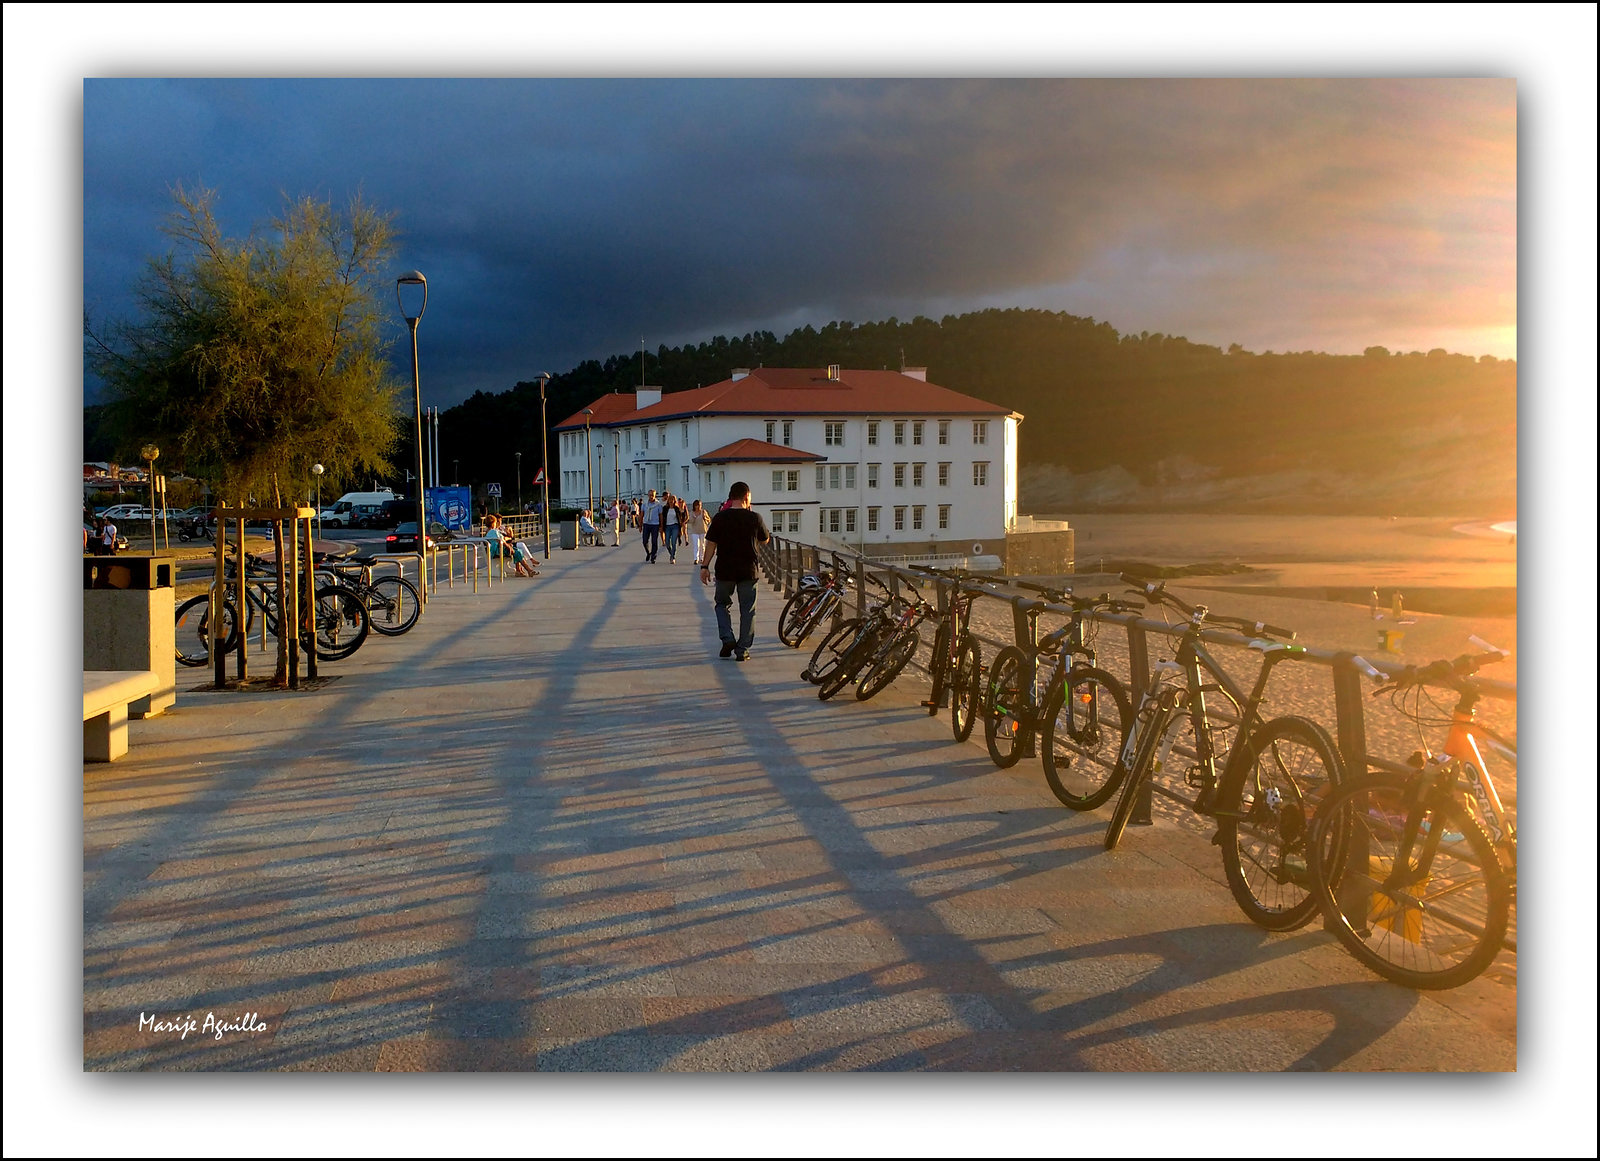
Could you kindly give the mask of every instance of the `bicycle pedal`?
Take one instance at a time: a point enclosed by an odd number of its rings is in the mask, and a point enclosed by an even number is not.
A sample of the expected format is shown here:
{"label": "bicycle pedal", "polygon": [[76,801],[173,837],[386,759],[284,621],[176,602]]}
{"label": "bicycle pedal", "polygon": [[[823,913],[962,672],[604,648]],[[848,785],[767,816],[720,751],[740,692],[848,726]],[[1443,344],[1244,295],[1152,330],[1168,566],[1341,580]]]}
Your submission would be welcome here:
{"label": "bicycle pedal", "polygon": [[919,703],[924,708],[935,709],[939,708],[939,704],[936,700],[930,699],[925,699]]}

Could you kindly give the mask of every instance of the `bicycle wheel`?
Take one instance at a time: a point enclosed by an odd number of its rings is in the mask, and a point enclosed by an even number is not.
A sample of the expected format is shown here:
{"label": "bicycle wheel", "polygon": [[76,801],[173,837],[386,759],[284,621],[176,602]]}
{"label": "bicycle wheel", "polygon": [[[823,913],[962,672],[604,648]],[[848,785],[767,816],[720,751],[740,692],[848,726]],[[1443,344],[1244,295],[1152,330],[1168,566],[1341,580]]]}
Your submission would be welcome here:
{"label": "bicycle wheel", "polygon": [[1111,674],[1095,667],[1080,667],[1069,671],[1066,681],[1052,692],[1043,713],[1042,762],[1046,781],[1059,801],[1076,811],[1092,810],[1104,804],[1117,789],[1123,773],[1118,761],[1131,724],[1130,701],[1120,682]]}
{"label": "bicycle wheel", "polygon": [[976,640],[968,635],[963,644],[950,683],[952,731],[956,741],[963,742],[970,737],[978,714],[981,695],[981,650]]}
{"label": "bicycle wheel", "polygon": [[1026,656],[1016,646],[1006,646],[997,656],[988,684],[989,698],[985,720],[985,741],[991,758],[999,768],[1009,768],[1019,761],[1032,734],[1028,697],[1030,692],[1025,681]]}
{"label": "bicycle wheel", "polygon": [[862,619],[850,618],[843,621],[825,636],[813,653],[806,669],[802,671],[802,678],[814,684],[819,684],[829,676],[848,653],[859,635],[862,627]]}
{"label": "bicycle wheel", "polygon": [[949,658],[949,643],[950,625],[948,620],[940,620],[935,631],[930,664],[931,691],[927,706],[930,717],[936,715],[945,692],[953,677],[954,662]]}
{"label": "bicycle wheel", "polygon": [[420,595],[412,583],[399,576],[386,576],[371,582],[367,604],[371,628],[382,635],[395,636],[405,633],[415,625],[420,615]]}
{"label": "bicycle wheel", "polygon": [[335,661],[346,658],[355,652],[367,638],[370,626],[370,619],[361,598],[353,589],[340,585],[327,585],[318,590],[316,596],[316,655],[321,660]]}
{"label": "bicycle wheel", "polygon": [[[1423,805],[1416,800],[1417,779],[1379,773],[1349,780],[1323,801],[1311,822],[1311,871],[1315,896],[1335,935],[1356,958],[1389,980],[1418,989],[1442,989],[1465,984],[1487,968],[1503,945],[1509,918],[1512,887],[1482,824],[1448,794]],[[1415,815],[1419,824],[1409,850],[1402,856],[1407,820]],[[1432,841],[1435,828],[1442,831],[1435,846]]]}
{"label": "bicycle wheel", "polygon": [[840,600],[835,592],[825,590],[808,609],[804,611],[793,632],[795,648],[801,646],[816,629],[833,611]]}
{"label": "bicycle wheel", "polygon": [[781,611],[778,619],[777,632],[780,641],[787,646],[796,647],[798,643],[793,634],[794,629],[805,612],[809,610],[818,595],[816,590],[803,588],[791,596],[786,602]]}
{"label": "bicycle wheel", "polygon": [[879,640],[879,632],[874,628],[869,626],[835,667],[832,672],[818,683],[818,696],[820,700],[829,700],[843,688],[854,681],[864,666],[868,664],[876,651]]}
{"label": "bicycle wheel", "polygon": [[[184,602],[175,611],[175,649],[176,661],[183,666],[198,667],[206,665],[210,659],[209,595],[203,594]],[[237,647],[237,620],[233,603],[225,601],[223,605],[222,640],[222,651],[226,653]]]}
{"label": "bicycle wheel", "polygon": [[1318,904],[1310,879],[1308,848],[1309,825],[1316,810],[1341,783],[1343,767],[1335,746],[1324,727],[1302,717],[1282,717],[1266,723],[1247,739],[1245,751],[1230,765],[1219,794],[1217,843],[1221,844],[1224,868],[1233,896],[1245,915],[1258,925],[1273,931],[1294,930],[1314,918]]}
{"label": "bicycle wheel", "polygon": [[885,650],[881,650],[862,678],[856,689],[856,698],[862,701],[869,700],[893,681],[916,654],[921,645],[920,632],[914,626],[896,636]]}

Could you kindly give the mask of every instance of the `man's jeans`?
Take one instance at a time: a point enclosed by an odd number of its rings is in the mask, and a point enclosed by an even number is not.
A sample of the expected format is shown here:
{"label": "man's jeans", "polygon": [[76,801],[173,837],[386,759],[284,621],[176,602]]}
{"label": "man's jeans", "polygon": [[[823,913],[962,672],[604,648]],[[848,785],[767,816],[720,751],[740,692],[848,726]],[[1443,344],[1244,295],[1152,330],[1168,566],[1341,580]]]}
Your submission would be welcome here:
{"label": "man's jeans", "polygon": [[658,550],[657,540],[659,532],[659,525],[646,525],[642,533],[643,543],[647,560],[654,560]]}
{"label": "man's jeans", "polygon": [[[748,650],[752,647],[757,584],[755,579],[739,581],[716,580],[714,592],[715,615],[720,640],[725,644],[732,643],[741,649]],[[736,591],[738,595],[740,612],[739,637],[735,640],[731,622],[731,604]]]}

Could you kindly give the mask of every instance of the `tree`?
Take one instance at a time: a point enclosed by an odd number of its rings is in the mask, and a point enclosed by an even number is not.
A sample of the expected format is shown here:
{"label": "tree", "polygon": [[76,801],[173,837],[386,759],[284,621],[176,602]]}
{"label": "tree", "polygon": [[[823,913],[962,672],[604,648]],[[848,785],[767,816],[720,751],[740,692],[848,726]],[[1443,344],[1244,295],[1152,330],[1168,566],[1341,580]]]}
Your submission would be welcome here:
{"label": "tree", "polygon": [[166,256],[151,260],[137,287],[138,318],[113,322],[100,333],[85,319],[86,361],[109,387],[108,425],[121,449],[155,441],[169,464],[209,480],[220,496],[266,500],[277,484],[292,497],[308,494],[312,463],[323,463],[333,483],[390,470],[389,455],[397,442],[400,383],[389,370],[379,281],[392,256],[392,221],[356,196],[344,211],[308,197],[288,203],[266,232],[239,239],[224,238],[215,218],[215,191],[179,188],[173,189],[175,207],[165,229],[176,245]]}

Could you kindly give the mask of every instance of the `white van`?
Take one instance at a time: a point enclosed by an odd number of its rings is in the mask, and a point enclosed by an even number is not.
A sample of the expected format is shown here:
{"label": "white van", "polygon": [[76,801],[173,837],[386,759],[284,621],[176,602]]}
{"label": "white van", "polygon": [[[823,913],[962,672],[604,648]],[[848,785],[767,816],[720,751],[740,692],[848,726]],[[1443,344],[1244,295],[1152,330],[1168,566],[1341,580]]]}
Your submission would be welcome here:
{"label": "white van", "polygon": [[320,516],[323,526],[337,528],[362,526],[375,512],[381,512],[383,503],[396,498],[390,488],[377,491],[348,492],[341,496],[331,507],[323,509]]}

